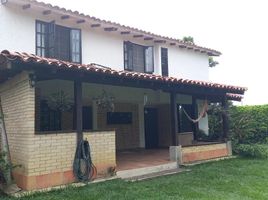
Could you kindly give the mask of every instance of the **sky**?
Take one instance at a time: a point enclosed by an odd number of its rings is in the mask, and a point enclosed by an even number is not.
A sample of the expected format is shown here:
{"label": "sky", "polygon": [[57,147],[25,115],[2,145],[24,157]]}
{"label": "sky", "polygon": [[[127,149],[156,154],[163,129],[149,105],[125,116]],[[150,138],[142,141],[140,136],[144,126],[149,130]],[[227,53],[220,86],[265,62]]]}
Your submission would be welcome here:
{"label": "sky", "polygon": [[264,104],[268,103],[268,90],[265,89],[268,84],[267,63],[268,65],[268,30],[267,26],[268,14],[268,1],[264,0],[170,0],[131,0],[77,0],[73,1],[61,0],[42,0],[45,2],[81,12],[93,16],[149,31],[154,33],[179,39],[185,36],[193,36],[196,44],[218,50],[223,54],[219,57],[215,58],[220,64],[215,67],[210,69],[210,80],[215,82],[248,87],[244,100],[241,104],[245,105]]}

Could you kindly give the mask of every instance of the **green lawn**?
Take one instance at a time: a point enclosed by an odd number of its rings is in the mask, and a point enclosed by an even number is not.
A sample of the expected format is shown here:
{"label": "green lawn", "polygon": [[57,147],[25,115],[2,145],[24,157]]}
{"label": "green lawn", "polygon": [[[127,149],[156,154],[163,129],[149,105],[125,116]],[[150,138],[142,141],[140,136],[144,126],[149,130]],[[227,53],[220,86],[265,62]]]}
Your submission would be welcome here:
{"label": "green lawn", "polygon": [[[97,199],[155,199],[210,199],[214,200],[227,199],[239,199],[243,200],[252,199],[268,199],[268,160],[254,160],[238,158],[239,159],[234,159],[210,163],[199,165],[200,166],[191,167],[192,171],[174,175],[157,178],[151,180],[136,182],[126,182],[119,180],[108,181],[104,183],[93,184],[79,188],[68,188],[63,190],[33,195],[21,199],[35,199],[39,200],[66,199],[74,200]],[[9,200],[13,198],[0,197],[1,200]]]}

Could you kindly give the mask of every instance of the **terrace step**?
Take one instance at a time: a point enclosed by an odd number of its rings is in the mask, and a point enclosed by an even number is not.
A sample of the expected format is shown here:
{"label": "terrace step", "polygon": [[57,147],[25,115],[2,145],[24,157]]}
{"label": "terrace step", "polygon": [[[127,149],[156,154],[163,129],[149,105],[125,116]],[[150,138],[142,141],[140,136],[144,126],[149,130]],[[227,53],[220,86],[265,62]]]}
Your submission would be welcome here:
{"label": "terrace step", "polygon": [[175,174],[186,171],[191,171],[189,170],[179,168],[177,169],[165,170],[163,171],[147,174],[140,176],[136,176],[128,178],[125,178],[124,180],[133,182],[136,181],[140,181],[148,179],[156,178],[157,177],[170,175]]}
{"label": "terrace step", "polygon": [[124,179],[129,179],[135,177],[140,177],[142,176],[151,174],[165,172],[163,171],[178,170],[179,168],[177,162],[170,162],[170,163],[154,166],[139,168],[132,169],[128,170],[118,171],[117,173],[117,177]]}

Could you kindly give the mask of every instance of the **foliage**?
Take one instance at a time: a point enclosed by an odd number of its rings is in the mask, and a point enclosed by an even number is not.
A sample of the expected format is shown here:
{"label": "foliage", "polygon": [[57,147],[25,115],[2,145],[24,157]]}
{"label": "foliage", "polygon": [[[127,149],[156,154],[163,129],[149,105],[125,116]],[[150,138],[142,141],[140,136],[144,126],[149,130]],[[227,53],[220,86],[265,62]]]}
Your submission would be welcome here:
{"label": "foliage", "polygon": [[207,134],[203,131],[205,130],[200,130],[199,128],[198,135],[198,140],[203,141],[209,142],[218,140],[220,137],[220,133],[214,132],[210,132]]}
{"label": "foliage", "polygon": [[194,38],[191,36],[184,36],[183,39],[184,42],[186,42],[194,44]]}
{"label": "foliage", "polygon": [[222,109],[221,105],[217,103],[212,103],[214,104],[210,104],[209,107],[207,114],[208,114],[209,132],[209,134],[214,134],[219,135],[221,134],[223,129],[222,126]]}
{"label": "foliage", "polygon": [[209,57],[209,67],[212,67],[210,68],[214,67],[220,63],[218,62],[213,60],[215,59],[213,57]]}
{"label": "foliage", "polygon": [[234,146],[234,151],[240,155],[247,157],[260,158],[268,158],[268,145],[266,144],[238,144]]}
{"label": "foliage", "polygon": [[248,106],[232,107],[230,110],[230,124],[231,122],[230,130],[232,138],[232,139],[235,143],[242,144],[267,143],[268,131],[268,105],[259,105],[257,106]]}
{"label": "foliage", "polygon": [[73,106],[73,103],[69,97],[69,95],[65,93],[65,92],[61,90],[60,92],[54,93],[49,96],[47,100],[48,104],[49,107],[53,110],[58,111],[62,111],[62,112],[71,110]]}
{"label": "foliage", "polygon": [[7,155],[6,153],[0,152],[0,184],[5,184],[6,182],[6,177],[5,179],[7,172],[8,174],[8,170],[13,166],[9,166],[11,165],[5,161],[7,160],[5,159]]}
{"label": "foliage", "polygon": [[114,112],[115,106],[114,107],[114,102],[115,98],[112,95],[108,94],[104,89],[102,93],[102,94],[96,98],[93,100],[95,100],[97,105],[100,110],[104,110],[112,112]]}

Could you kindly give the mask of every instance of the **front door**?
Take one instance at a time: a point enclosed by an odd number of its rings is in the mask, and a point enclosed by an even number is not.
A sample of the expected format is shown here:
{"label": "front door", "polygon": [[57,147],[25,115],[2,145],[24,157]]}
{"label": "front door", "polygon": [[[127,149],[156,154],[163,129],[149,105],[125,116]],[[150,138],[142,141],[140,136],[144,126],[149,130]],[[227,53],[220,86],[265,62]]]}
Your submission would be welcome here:
{"label": "front door", "polygon": [[146,149],[150,149],[157,148],[158,146],[158,113],[156,108],[145,108],[144,111],[144,119],[145,125],[144,123],[145,129],[145,145]]}

